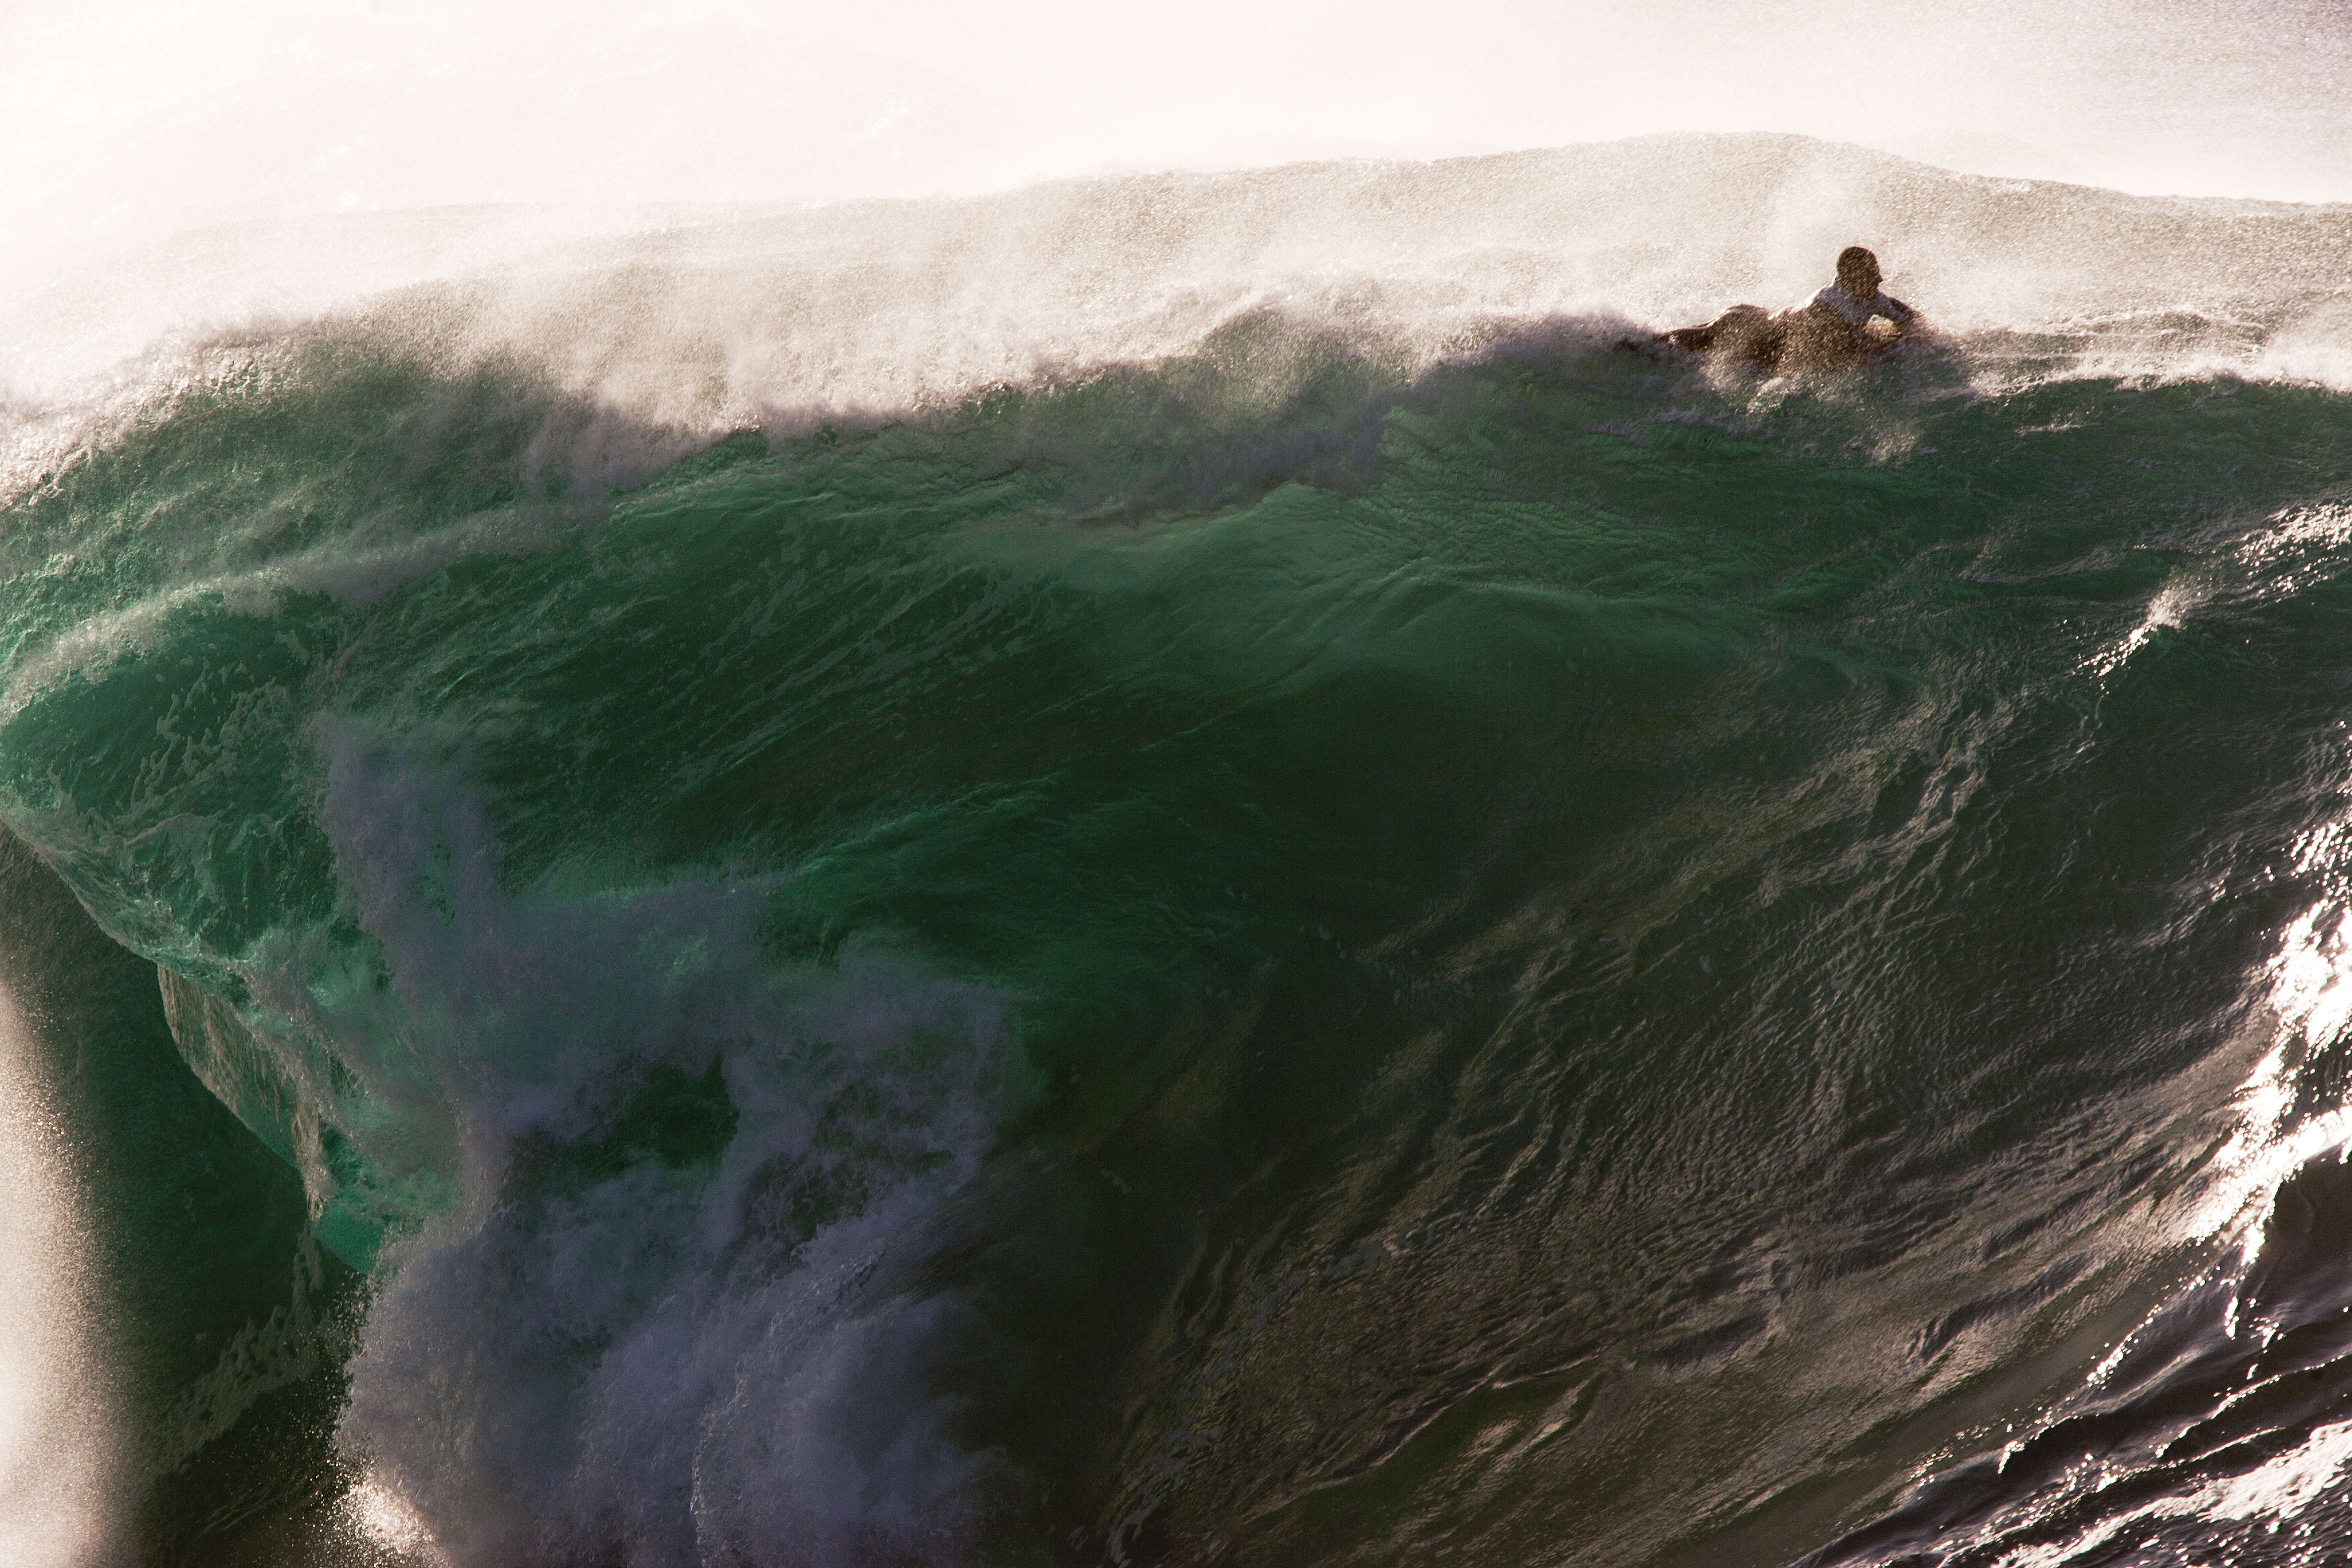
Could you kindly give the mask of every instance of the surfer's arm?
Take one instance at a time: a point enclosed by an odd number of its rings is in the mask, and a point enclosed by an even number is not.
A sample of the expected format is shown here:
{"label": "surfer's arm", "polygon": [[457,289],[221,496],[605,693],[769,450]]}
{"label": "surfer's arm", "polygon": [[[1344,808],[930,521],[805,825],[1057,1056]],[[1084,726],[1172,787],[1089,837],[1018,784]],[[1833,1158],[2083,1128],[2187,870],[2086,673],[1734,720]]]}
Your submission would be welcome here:
{"label": "surfer's arm", "polygon": [[1926,331],[1927,324],[1917,311],[1902,301],[1882,293],[1875,302],[1876,313],[1882,315],[1894,325],[1898,334]]}

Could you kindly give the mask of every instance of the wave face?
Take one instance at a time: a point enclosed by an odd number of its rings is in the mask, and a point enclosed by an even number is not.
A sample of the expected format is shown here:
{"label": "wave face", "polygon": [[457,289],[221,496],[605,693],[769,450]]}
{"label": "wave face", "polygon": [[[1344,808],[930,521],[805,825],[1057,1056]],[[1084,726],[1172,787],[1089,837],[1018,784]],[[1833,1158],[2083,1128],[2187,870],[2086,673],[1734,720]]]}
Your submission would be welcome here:
{"label": "wave face", "polygon": [[[836,377],[583,310],[681,276],[595,258],[526,331],[487,327],[483,293],[425,293],[174,349],[96,404],[23,408],[1,560],[0,816],[32,854],[9,859],[11,983],[63,1041],[81,1006],[116,1031],[88,1141],[122,1142],[103,1230],[123,1324],[125,1560],[591,1564],[2291,1562],[2352,1547],[2352,1181],[2343,1168],[2352,1005],[2352,395],[2333,381],[2332,283],[2244,305],[2252,258],[2324,277],[2342,216],[1953,184],[2023,216],[1966,261],[1988,276],[2094,211],[2140,223],[2141,279],[2081,298],[1855,372],[1780,382],[1616,346],[1622,316],[1429,302],[1373,280],[1156,301],[1159,349],[1083,321],[1025,371],[885,398],[833,349]],[[636,399],[527,347],[576,329],[676,391]],[[865,309],[811,321],[883,363],[872,258],[829,277]],[[765,232],[726,231],[755,258],[700,296],[725,316],[777,262]],[[1493,203],[1530,177],[1501,159],[1459,175]],[[1631,159],[1647,192],[1689,157],[1682,144]],[[231,1244],[194,1304],[154,1302]],[[2196,274],[2199,224],[2240,239]]]}

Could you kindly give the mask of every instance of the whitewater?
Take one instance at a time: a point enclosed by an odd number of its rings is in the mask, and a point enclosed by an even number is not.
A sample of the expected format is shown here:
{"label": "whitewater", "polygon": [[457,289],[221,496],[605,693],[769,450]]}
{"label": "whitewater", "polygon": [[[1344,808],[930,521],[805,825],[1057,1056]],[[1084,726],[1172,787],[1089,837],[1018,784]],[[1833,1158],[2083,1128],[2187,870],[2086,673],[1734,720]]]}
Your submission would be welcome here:
{"label": "whitewater", "polygon": [[[462,207],[215,226],[33,292],[0,328],[0,1084],[11,1102],[0,1312],[32,1346],[0,1400],[0,1523],[43,1562],[279,1564],[2001,1564],[2327,1562],[2352,1541],[2352,205],[2161,196],[1958,173],[1831,141],[1749,134],[1654,136],[1487,157],[1087,177],[975,197],[794,206]],[[1652,331],[1808,297],[1858,242],[1937,331],[1865,369],[1781,377],[1658,348]]]}

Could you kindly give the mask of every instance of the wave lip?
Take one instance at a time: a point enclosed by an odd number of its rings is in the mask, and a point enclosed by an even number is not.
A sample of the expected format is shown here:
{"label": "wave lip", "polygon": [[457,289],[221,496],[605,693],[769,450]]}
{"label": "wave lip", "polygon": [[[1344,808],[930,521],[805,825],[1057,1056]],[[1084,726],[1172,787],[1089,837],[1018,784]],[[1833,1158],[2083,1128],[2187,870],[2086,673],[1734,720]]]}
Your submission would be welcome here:
{"label": "wave lip", "polygon": [[[169,384],[205,346],[361,321],[386,338],[443,344],[462,363],[517,363],[646,421],[686,427],[864,417],[954,405],[982,391],[1192,352],[1235,318],[1274,308],[1353,327],[1426,364],[1486,321],[1612,311],[1662,327],[1708,319],[1742,299],[1773,308],[1811,296],[1843,246],[1867,242],[1894,270],[1890,283],[1948,329],[2085,335],[2100,374],[2206,374],[2197,364],[2323,380],[2341,388],[2347,234],[2341,206],[2141,196],[2050,182],[1988,180],[1803,136],[1670,135],[1432,163],[1328,162],[1220,174],[1154,174],[1062,181],[987,197],[768,210],[651,211],[616,235],[542,214],[546,237],[506,262],[500,253],[537,220],[503,208],[464,208],[215,230],[51,286],[19,301],[0,354],[16,368],[11,425],[110,399],[121,380]],[[2204,324],[2167,337],[2161,317]]]}

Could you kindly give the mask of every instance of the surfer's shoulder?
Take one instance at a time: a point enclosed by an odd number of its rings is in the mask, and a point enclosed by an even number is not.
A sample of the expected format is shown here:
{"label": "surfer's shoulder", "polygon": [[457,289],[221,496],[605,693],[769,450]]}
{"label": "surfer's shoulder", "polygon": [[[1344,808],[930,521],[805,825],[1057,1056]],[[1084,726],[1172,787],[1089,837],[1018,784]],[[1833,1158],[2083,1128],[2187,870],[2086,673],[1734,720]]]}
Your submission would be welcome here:
{"label": "surfer's shoulder", "polygon": [[1816,292],[1802,309],[1820,308],[1834,313],[1850,325],[1860,325],[1870,318],[1872,304],[1858,299],[1840,284],[1833,282]]}

